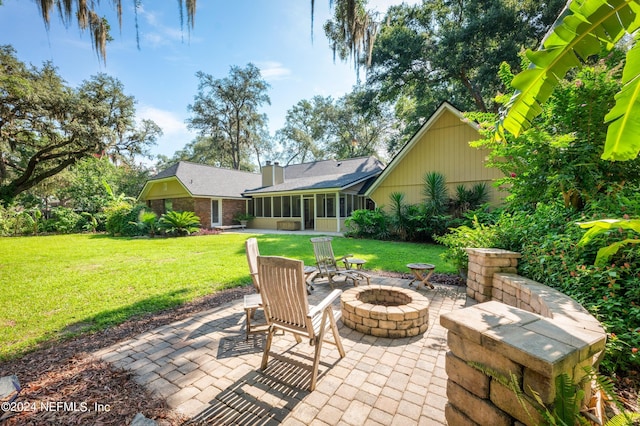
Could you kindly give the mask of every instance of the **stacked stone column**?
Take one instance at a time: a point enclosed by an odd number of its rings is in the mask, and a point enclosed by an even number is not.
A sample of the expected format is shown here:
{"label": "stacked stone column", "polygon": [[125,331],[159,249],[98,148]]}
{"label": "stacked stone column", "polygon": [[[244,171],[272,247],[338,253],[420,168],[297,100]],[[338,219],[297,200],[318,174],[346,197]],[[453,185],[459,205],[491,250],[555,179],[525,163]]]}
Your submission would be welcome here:
{"label": "stacked stone column", "polygon": [[492,300],[493,286],[493,275],[498,272],[513,273],[517,272],[518,259],[522,256],[520,253],[500,249],[482,248],[468,248],[467,251],[469,260],[468,265],[467,292],[467,296],[479,302],[483,302]]}
{"label": "stacked stone column", "polygon": [[469,257],[468,296],[482,303],[440,316],[440,324],[448,329],[448,351],[446,359],[448,405],[444,408],[448,425],[511,425],[515,424],[536,425],[545,423],[537,409],[534,392],[550,410],[555,397],[555,381],[558,376],[566,373],[576,382],[585,375],[584,367],[596,365],[606,343],[606,333],[596,319],[568,296],[534,281],[516,275],[518,253],[494,249],[468,249]]}

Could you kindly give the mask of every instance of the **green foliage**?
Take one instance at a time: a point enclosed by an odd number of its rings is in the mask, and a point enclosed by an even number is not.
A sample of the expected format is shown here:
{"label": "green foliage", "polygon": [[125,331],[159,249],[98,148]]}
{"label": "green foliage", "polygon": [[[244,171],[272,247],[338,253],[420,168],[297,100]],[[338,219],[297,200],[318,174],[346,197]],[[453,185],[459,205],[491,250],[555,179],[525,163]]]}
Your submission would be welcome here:
{"label": "green foliage", "polygon": [[169,211],[161,216],[158,222],[158,228],[169,235],[178,236],[186,236],[199,230],[200,224],[200,219],[194,212],[186,211]]}
{"label": "green foliage", "polygon": [[149,236],[154,237],[159,230],[158,225],[158,218],[155,212],[145,210],[141,210],[139,213],[138,220],[136,224],[141,231]]}
{"label": "green foliage", "polygon": [[[621,232],[626,229],[640,233],[640,220],[636,219],[632,220],[608,219],[579,223],[580,227],[584,229],[590,229],[582,237],[578,244],[582,246],[587,244],[597,236],[615,231]],[[640,239],[636,238],[626,238],[599,249],[595,261],[595,266],[603,266],[624,246],[628,244],[636,244],[640,243]]]}
{"label": "green foliage", "polygon": [[442,215],[447,212],[449,199],[446,184],[446,179],[443,174],[436,172],[428,172],[423,179],[423,194],[425,198],[425,213],[428,215]]}
{"label": "green foliage", "polygon": [[[572,68],[579,67],[591,56],[599,53],[601,49],[611,50],[625,35],[634,33],[640,25],[640,9],[636,2],[609,2],[597,0],[568,1],[569,8],[559,17],[554,25],[554,31],[549,33],[538,51],[527,51],[526,55],[533,65],[515,77],[511,85],[517,90],[507,106],[508,110],[498,130],[505,129],[517,136],[531,125],[535,117],[542,113],[542,105],[551,95],[559,80]],[[640,51],[634,38],[634,47],[628,51],[623,77],[624,88],[616,95],[616,104],[610,111],[606,118],[610,123],[602,158],[610,160],[628,160],[636,158],[640,149],[640,136],[637,131],[638,121],[638,89],[640,70],[638,59]]]}
{"label": "green foliage", "polygon": [[389,195],[389,200],[391,203],[390,227],[391,231],[402,240],[407,240],[407,226],[408,218],[406,213],[407,206],[405,202],[405,194],[400,192],[394,192]]}
{"label": "green foliage", "polygon": [[75,209],[94,214],[99,212],[111,201],[115,199],[114,193],[119,193],[122,198],[126,197],[130,200],[139,193],[148,177],[148,171],[141,168],[125,165],[118,167],[106,156],[101,158],[89,157],[79,161],[67,171],[63,173],[65,179],[50,191],[59,199],[69,200],[65,203]]}
{"label": "green foliage", "polygon": [[82,218],[80,214],[75,212],[71,209],[64,207],[57,207],[52,210],[50,219],[46,220],[44,225],[46,232],[53,232],[65,234],[76,232],[81,229],[80,225]]}
{"label": "green foliage", "polygon": [[477,209],[482,205],[489,201],[489,195],[488,188],[485,182],[476,183],[471,189],[468,189],[462,184],[456,186],[456,193],[455,197],[452,201],[453,212],[456,217],[461,217],[468,211]]}
{"label": "green foliage", "polygon": [[51,63],[46,63],[40,69],[26,65],[17,59],[11,46],[0,46],[0,103],[4,106],[0,111],[3,133],[0,143],[0,150],[3,154],[3,165],[0,169],[0,203],[8,205],[19,195],[46,181],[82,159],[101,153],[125,155],[145,154],[148,146],[154,142],[160,130],[152,121],[145,120],[136,128],[134,98],[124,94],[123,86],[118,80],[103,74],[99,74],[83,82],[77,89],[68,87]]}
{"label": "green foliage", "polygon": [[104,210],[106,218],[105,225],[106,231],[113,236],[135,236],[144,235],[144,231],[137,226],[138,217],[141,211],[145,209],[145,206],[141,205],[133,205],[126,201],[121,201],[117,202],[112,202]]}
{"label": "green foliage", "polygon": [[450,228],[449,233],[442,236],[437,236],[435,240],[449,249],[442,255],[442,259],[453,264],[459,271],[466,271],[468,263],[468,256],[465,248],[471,248],[494,247],[499,245],[498,236],[498,230],[494,227],[482,224],[478,220],[475,216],[471,227],[464,225],[454,228]]}
{"label": "green foliage", "polygon": [[42,214],[40,210],[36,208],[29,209],[25,209],[15,206],[5,207],[0,204],[0,236],[34,235],[40,231]]}
{"label": "green foliage", "polygon": [[233,220],[237,222],[245,221],[249,221],[254,219],[254,217],[252,214],[246,213],[238,213],[234,215]]}
{"label": "green foliage", "polygon": [[383,240],[389,238],[389,217],[381,208],[377,208],[373,210],[360,209],[362,210],[354,210],[349,218],[346,219],[345,223],[347,230],[346,235],[361,238],[371,238]]}
{"label": "green foliage", "polygon": [[510,190],[507,201],[527,208],[540,201],[548,202],[556,199],[558,194],[562,194],[565,205],[580,210],[593,200],[599,199],[613,187],[624,185],[637,185],[640,177],[640,160],[613,163],[600,158],[605,143],[606,129],[602,124],[607,111],[614,101],[614,95],[620,86],[619,69],[609,68],[606,61],[602,61],[593,66],[585,67],[559,83],[549,101],[543,106],[543,111],[533,127],[515,138],[508,134],[506,143],[493,140],[495,117],[485,115],[469,114],[472,119],[483,120],[486,131],[482,132],[485,139],[474,143],[473,146],[490,148],[489,165],[502,171],[506,177],[497,182]]}

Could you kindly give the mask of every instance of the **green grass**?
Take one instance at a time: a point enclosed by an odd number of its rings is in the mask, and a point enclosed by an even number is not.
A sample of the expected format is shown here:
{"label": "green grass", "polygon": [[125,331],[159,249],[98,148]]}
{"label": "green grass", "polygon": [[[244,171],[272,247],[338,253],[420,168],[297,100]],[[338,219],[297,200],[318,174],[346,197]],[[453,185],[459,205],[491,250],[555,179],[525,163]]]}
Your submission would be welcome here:
{"label": "green grass", "polygon": [[[34,237],[0,238],[0,359],[11,358],[35,347],[38,343],[67,335],[70,329],[77,331],[94,330],[120,323],[133,316],[168,308],[216,291],[250,283],[244,248],[247,235],[230,234],[164,239],[135,239],[113,238],[102,235],[70,235]],[[336,255],[350,253],[367,261],[367,269],[407,272],[406,263],[425,262],[437,264],[437,272],[453,272],[454,268],[439,259],[444,247],[431,245],[334,238],[333,247]],[[259,248],[263,255],[279,255],[301,259],[307,264],[314,264],[314,255],[308,235],[258,235]]]}

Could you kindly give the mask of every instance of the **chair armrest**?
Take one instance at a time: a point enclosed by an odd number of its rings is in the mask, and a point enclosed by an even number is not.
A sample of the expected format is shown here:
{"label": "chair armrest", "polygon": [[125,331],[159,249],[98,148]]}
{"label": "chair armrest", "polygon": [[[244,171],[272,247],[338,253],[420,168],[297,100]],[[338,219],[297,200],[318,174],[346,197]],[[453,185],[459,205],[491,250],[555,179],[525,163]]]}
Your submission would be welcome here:
{"label": "chair armrest", "polygon": [[352,254],[347,254],[343,256],[336,259],[338,261],[343,261],[347,258],[355,256]]}
{"label": "chair armrest", "polygon": [[309,312],[309,317],[313,317],[323,312],[326,308],[331,306],[331,304],[342,294],[342,290],[338,289],[334,289],[329,295],[322,300],[319,304],[312,307]]}

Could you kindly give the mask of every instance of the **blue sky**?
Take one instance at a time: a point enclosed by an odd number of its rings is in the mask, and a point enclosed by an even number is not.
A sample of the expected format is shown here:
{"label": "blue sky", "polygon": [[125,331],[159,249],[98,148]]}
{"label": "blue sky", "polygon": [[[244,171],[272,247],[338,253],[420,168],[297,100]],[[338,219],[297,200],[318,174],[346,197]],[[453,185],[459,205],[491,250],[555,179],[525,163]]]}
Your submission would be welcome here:
{"label": "blue sky", "polygon": [[[189,32],[180,28],[177,0],[146,0],[138,13],[140,51],[137,47],[132,0],[125,0],[121,32],[108,0],[103,0],[101,10],[111,22],[114,41],[108,45],[106,66],[100,61],[92,50],[89,33],[81,33],[74,23],[66,29],[56,14],[52,16],[50,30],[46,31],[35,2],[24,0],[3,0],[0,10],[0,43],[13,45],[21,61],[40,67],[44,61],[51,60],[68,84],[74,87],[98,72],[103,72],[119,79],[124,85],[125,93],[137,99],[137,117],[153,119],[165,132],[151,152],[169,156],[192,140],[195,134],[188,131],[184,122],[188,115],[187,106],[192,103],[197,91],[196,71],[202,71],[220,79],[228,76],[231,65],[243,67],[250,62],[260,68],[263,77],[271,86],[269,93],[272,105],[262,108],[268,117],[271,135],[283,126],[287,110],[300,101],[317,95],[339,97],[350,91],[356,81],[356,74],[351,63],[335,62],[322,28],[325,21],[330,17],[329,0],[315,0],[314,37],[311,41],[310,0],[256,0],[198,1],[194,29]],[[389,5],[402,3],[402,0],[369,0],[370,7],[383,13]]]}

